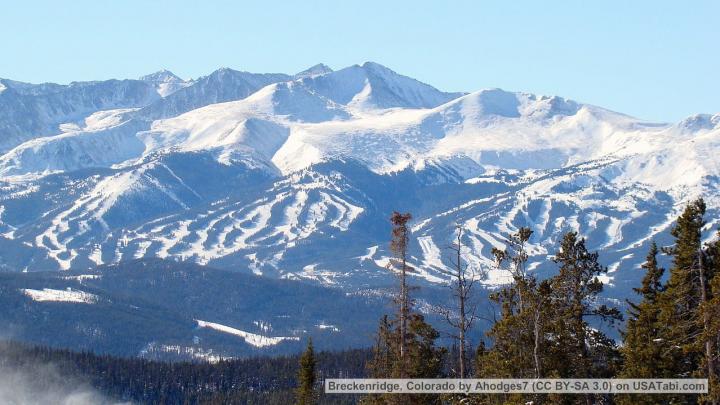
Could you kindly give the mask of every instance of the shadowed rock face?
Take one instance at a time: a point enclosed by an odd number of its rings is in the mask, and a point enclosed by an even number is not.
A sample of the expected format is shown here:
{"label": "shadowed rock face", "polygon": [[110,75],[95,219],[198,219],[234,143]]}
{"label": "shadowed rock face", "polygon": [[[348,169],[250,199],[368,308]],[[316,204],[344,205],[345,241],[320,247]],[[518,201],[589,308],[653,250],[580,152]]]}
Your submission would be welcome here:
{"label": "shadowed rock face", "polygon": [[0,92],[0,152],[5,152],[23,142],[36,137],[53,135],[59,132],[58,125],[65,123],[73,123],[84,118],[94,112],[105,110],[142,107],[150,104],[160,98],[153,86],[143,81],[135,80],[111,80],[99,82],[79,82],[66,85],[46,84],[36,85],[0,79],[0,83],[6,88]]}
{"label": "shadowed rock face", "polygon": [[178,90],[164,98],[144,108],[137,113],[138,117],[147,120],[152,120],[173,117],[192,110],[212,104],[238,100],[242,99],[262,88],[273,83],[290,80],[290,76],[283,74],[258,74],[236,71],[231,69],[223,68],[197,80],[191,85]]}

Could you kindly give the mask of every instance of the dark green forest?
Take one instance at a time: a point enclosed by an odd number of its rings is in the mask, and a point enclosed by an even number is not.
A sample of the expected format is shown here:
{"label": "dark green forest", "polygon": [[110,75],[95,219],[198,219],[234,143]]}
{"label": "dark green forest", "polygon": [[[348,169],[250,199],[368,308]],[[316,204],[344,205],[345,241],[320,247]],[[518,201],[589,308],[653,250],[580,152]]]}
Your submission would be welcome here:
{"label": "dark green forest", "polygon": [[[134,358],[127,358],[28,345],[10,341],[0,342],[0,369],[21,370],[32,376],[32,389],[41,392],[59,381],[69,384],[87,384],[114,400],[148,404],[292,404],[294,400],[300,355],[273,357],[262,357],[222,361],[214,364],[202,362],[163,362]],[[315,354],[316,374],[319,381],[326,377],[365,376],[365,365],[370,355],[370,351],[358,349],[338,352],[320,352]],[[319,401],[328,404],[344,404],[357,402],[357,398],[350,396],[338,396],[332,397],[318,396]],[[46,375],[34,371],[50,364],[61,376],[49,375],[46,380],[34,377]]]}

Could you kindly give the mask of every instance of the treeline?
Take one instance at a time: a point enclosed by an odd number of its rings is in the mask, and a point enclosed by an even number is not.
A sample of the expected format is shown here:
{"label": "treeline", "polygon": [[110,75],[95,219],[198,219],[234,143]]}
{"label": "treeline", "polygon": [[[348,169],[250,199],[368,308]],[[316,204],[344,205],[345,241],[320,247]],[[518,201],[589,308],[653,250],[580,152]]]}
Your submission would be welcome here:
{"label": "treeline", "polygon": [[[452,271],[454,307],[441,310],[457,341],[455,351],[435,344],[440,334],[413,305],[408,275],[414,271],[408,263],[409,214],[394,213],[391,219],[393,226],[391,247],[396,257],[388,267],[399,276],[395,313],[381,318],[368,371],[373,378],[613,378],[710,378],[710,395],[533,395],[529,394],[457,395],[368,395],[361,400],[367,404],[434,404],[447,403],[482,404],[720,404],[720,386],[718,380],[718,362],[720,355],[720,275],[720,240],[703,245],[701,238],[705,225],[705,203],[701,199],[688,204],[672,229],[674,245],[660,248],[653,242],[642,269],[645,273],[641,284],[634,289],[639,296],[628,302],[630,310],[626,314],[599,298],[604,286],[601,280],[607,271],[596,252],[588,251],[585,240],[575,232],[565,233],[552,259],[559,269],[553,277],[540,280],[527,270],[527,246],[533,232],[528,228],[522,228],[507,237],[505,249],[493,249],[496,265],[512,273],[512,283],[489,296],[497,311],[484,341],[470,348],[465,337],[477,315],[472,302],[472,284],[478,272],[462,262],[462,229],[458,227],[456,243],[452,247],[455,258]],[[623,342],[619,344],[600,330],[602,325],[620,327],[625,319]],[[661,253],[672,257],[672,266],[668,272],[659,267],[657,256]]]}
{"label": "treeline", "polygon": [[[42,391],[44,386],[52,386],[59,377],[69,384],[84,384],[92,387],[113,399],[141,404],[277,404],[288,405],[294,403],[299,361],[300,356],[262,357],[222,361],[214,364],[206,363],[177,362],[173,363],[153,361],[137,358],[125,358],[44,347],[31,346],[16,342],[2,341],[0,345],[0,369],[24,372],[32,377],[33,390]],[[315,372],[320,381],[326,377],[366,376],[366,364],[371,355],[371,351],[358,349],[339,352],[320,352],[314,355],[317,366]],[[359,398],[351,396],[325,396],[320,394],[319,400],[324,404],[354,404]],[[33,371],[43,367],[48,367],[57,372],[51,373],[38,373]],[[49,377],[54,381],[41,381]]]}

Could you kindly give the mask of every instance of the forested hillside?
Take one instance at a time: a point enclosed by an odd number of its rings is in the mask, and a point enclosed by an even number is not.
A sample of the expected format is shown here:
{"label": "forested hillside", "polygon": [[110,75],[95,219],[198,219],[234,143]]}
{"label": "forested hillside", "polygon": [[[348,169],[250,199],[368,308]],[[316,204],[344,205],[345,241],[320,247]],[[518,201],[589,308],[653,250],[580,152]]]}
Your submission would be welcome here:
{"label": "forested hillside", "polygon": [[[720,238],[702,239],[707,223],[705,202],[700,198],[687,205],[671,229],[672,244],[660,247],[653,242],[641,268],[643,281],[633,288],[637,296],[628,300],[626,311],[617,302],[603,297],[607,270],[599,254],[588,249],[585,238],[570,230],[561,238],[552,259],[557,274],[541,279],[528,268],[527,244],[534,231],[524,227],[506,237],[504,248],[494,248],[495,268],[510,272],[513,280],[486,297],[475,284],[483,270],[469,265],[463,259],[462,227],[458,225],[456,243],[449,248],[456,254],[445,307],[421,307],[414,298],[417,291],[410,276],[417,271],[408,260],[411,214],[393,213],[390,249],[394,255],[387,268],[397,279],[392,313],[381,316],[371,349],[315,354],[309,340],[304,356],[263,357],[194,363],[186,362],[166,363],[136,358],[123,358],[7,343],[2,344],[2,368],[13,370],[50,364],[65,375],[75,376],[109,397],[143,403],[224,403],[257,404],[290,403],[297,397],[298,403],[437,404],[451,403],[476,404],[717,404],[720,399],[718,364],[720,352]],[[709,395],[509,395],[413,395],[325,396],[321,390],[324,377],[364,377],[382,378],[709,378]],[[476,342],[472,333],[483,318],[491,325]],[[661,253],[672,259],[667,270],[657,261]],[[339,307],[333,311],[345,311],[351,323],[354,307]],[[41,378],[32,382],[34,390],[50,384]],[[619,330],[621,339],[614,339],[607,330]],[[489,309],[491,318],[486,318],[480,308]]]}

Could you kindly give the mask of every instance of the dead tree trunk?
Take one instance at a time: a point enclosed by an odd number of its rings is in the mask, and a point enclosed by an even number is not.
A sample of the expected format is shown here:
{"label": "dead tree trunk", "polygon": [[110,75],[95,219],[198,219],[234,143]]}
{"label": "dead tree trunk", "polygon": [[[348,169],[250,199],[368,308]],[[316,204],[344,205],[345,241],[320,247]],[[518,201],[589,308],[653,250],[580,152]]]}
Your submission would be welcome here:
{"label": "dead tree trunk", "polygon": [[461,248],[462,228],[458,227],[457,246],[456,254],[457,254],[456,265],[458,289],[459,307],[459,343],[460,347],[459,360],[459,369],[460,379],[465,378],[465,357],[466,347],[465,336],[467,320],[466,319],[466,308],[465,310],[467,295],[466,286],[467,282],[461,262]]}
{"label": "dead tree trunk", "polygon": [[458,333],[453,333],[452,337],[456,339],[459,345],[458,368],[458,373],[460,378],[466,378],[468,371],[466,354],[467,342],[467,334],[476,318],[475,312],[475,308],[469,301],[476,276],[477,275],[475,271],[470,270],[469,266],[462,263],[462,252],[463,246],[462,242],[463,230],[461,226],[457,224],[457,234],[455,242],[447,248],[452,251],[452,255],[451,259],[453,270],[447,273],[452,279],[451,287],[457,304],[454,308],[443,308],[439,311],[445,316],[446,322]]}
{"label": "dead tree trunk", "polygon": [[407,350],[406,346],[407,324],[410,309],[408,293],[407,276],[409,268],[407,262],[407,254],[409,235],[407,224],[412,217],[410,213],[402,214],[398,212],[394,212],[391,218],[393,227],[392,234],[391,249],[395,254],[399,268],[400,286],[398,301],[399,341],[399,355],[401,359],[405,358]]}
{"label": "dead tree trunk", "polygon": [[541,309],[537,307],[534,310],[534,338],[533,357],[535,368],[535,378],[541,378],[541,368],[539,351],[540,347],[541,337],[541,329],[540,325],[541,319]]}
{"label": "dead tree trunk", "polygon": [[[700,285],[700,297],[703,316],[703,328],[705,343],[705,352],[707,371],[707,377],[709,381],[713,381],[714,377],[714,358],[712,348],[712,342],[710,337],[711,325],[710,312],[709,314],[707,291],[707,282],[704,269],[703,258],[704,253],[701,247],[698,252],[698,269]],[[713,399],[711,401],[711,405],[717,405],[717,401]]]}

